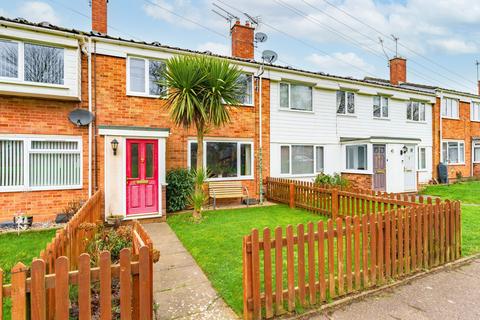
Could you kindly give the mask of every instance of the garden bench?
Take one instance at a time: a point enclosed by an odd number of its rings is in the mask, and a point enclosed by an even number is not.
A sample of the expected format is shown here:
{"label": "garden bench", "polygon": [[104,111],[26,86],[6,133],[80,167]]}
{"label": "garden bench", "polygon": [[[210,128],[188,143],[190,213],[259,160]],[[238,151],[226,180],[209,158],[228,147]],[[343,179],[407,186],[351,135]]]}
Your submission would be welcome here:
{"label": "garden bench", "polygon": [[213,206],[216,210],[216,199],[237,198],[242,198],[240,199],[247,198],[247,207],[249,203],[248,198],[249,196],[247,187],[243,187],[241,181],[224,181],[220,182],[209,182],[209,198],[213,198]]}

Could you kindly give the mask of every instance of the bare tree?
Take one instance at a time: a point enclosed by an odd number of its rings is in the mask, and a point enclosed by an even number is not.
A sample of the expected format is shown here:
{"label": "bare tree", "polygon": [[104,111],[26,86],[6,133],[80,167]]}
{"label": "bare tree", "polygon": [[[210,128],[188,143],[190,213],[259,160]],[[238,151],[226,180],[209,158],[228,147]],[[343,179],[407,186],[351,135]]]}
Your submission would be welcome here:
{"label": "bare tree", "polygon": [[64,51],[62,48],[58,48],[34,44],[26,43],[24,49],[25,72],[24,76],[26,81],[29,81],[45,83],[62,84],[64,83]]}

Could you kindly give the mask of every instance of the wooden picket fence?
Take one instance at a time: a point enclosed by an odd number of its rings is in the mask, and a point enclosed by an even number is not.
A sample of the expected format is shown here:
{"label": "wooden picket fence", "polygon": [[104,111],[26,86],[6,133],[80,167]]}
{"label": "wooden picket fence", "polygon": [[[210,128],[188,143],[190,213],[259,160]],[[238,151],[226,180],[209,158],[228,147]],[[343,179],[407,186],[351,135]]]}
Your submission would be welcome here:
{"label": "wooden picket fence", "polygon": [[95,229],[90,229],[80,228],[81,224],[89,223],[94,224],[103,219],[103,212],[102,208],[103,200],[103,193],[100,189],[89,199],[63,228],[58,230],[51,242],[47,244],[45,249],[40,252],[39,258],[45,261],[47,274],[53,273],[55,269],[55,262],[58,257],[65,256],[69,258],[70,270],[77,269],[79,255],[85,252],[85,239],[93,237]]}
{"label": "wooden picket fence", "polygon": [[257,229],[253,229],[250,235],[244,237],[243,244],[244,319],[257,319],[268,318],[294,311],[297,305],[303,307],[318,305],[353,292],[387,283],[389,281],[426,269],[441,265],[461,257],[461,210],[459,202],[438,202],[381,212],[330,219],[325,226],[323,221],[297,226],[295,236],[293,226],[288,226],[285,231],[279,226],[272,232],[269,228],[265,228],[261,239]]}
{"label": "wooden picket fence", "polygon": [[432,202],[432,198],[427,198],[404,195],[374,191],[369,189],[351,188],[338,189],[330,186],[318,185],[312,182],[288,179],[267,177],[265,181],[266,196],[268,200],[287,204],[292,208],[296,207],[305,209],[309,211],[334,218],[341,216],[351,216],[367,214],[408,207],[416,207],[426,202]]}
{"label": "wooden picket fence", "polygon": [[[34,260],[29,271],[21,262],[14,266],[11,271],[11,284],[3,285],[0,291],[0,307],[2,306],[5,298],[11,298],[11,320],[24,320],[28,318],[34,320],[57,319],[69,319],[70,309],[70,290],[73,286],[78,288],[78,303],[79,319],[92,319],[92,285],[98,285],[99,291],[100,319],[112,319],[112,281],[119,281],[120,313],[121,319],[152,319],[153,312],[151,286],[152,263],[149,247],[145,245],[139,248],[138,260],[127,247],[120,252],[120,263],[112,265],[109,251],[101,252],[98,267],[91,267],[91,260],[89,255],[85,253],[81,254],[78,259],[78,270],[68,271],[71,264],[67,257],[62,256],[55,259],[55,274],[47,274],[47,263],[41,259]],[[49,292],[54,292],[54,303],[53,308],[49,309],[48,300]],[[0,268],[0,285],[2,282],[2,273]],[[0,308],[0,320],[2,319],[2,313]]]}

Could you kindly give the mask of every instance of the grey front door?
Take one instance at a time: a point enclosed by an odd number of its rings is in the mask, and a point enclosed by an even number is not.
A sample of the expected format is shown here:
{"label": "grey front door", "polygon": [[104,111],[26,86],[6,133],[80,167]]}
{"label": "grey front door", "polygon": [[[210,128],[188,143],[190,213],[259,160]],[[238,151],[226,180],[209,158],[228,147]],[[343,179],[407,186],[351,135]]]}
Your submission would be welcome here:
{"label": "grey front door", "polygon": [[381,191],[386,191],[386,155],[385,153],[386,149],[385,145],[373,145],[373,186],[374,190]]}

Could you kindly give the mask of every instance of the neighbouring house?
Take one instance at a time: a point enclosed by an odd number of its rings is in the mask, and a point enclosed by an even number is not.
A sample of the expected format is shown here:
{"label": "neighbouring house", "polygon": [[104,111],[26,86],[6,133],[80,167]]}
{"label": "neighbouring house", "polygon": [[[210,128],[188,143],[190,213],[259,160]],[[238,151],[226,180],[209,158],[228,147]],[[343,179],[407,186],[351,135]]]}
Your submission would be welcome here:
{"label": "neighbouring house", "polygon": [[[89,198],[98,188],[105,192],[105,214],[123,215],[127,218],[164,218],[166,213],[165,176],[168,169],[194,166],[197,146],[195,130],[187,130],[174,126],[165,107],[164,88],[157,84],[158,70],[165,67],[165,60],[175,55],[217,55],[151,43],[109,37],[107,27],[107,0],[92,0],[92,32],[85,32],[63,28],[44,23],[36,24],[20,19],[0,18],[0,221],[18,213],[37,215],[39,219],[50,219],[72,200]],[[319,173],[340,173],[362,187],[391,192],[410,192],[434,178],[441,153],[450,164],[453,178],[460,169],[465,177],[480,172],[480,167],[473,166],[468,158],[480,161],[480,146],[475,149],[475,139],[480,137],[475,123],[480,115],[477,95],[406,83],[406,60],[399,58],[392,59],[390,80],[366,78],[362,80],[266,64],[262,79],[258,77],[262,64],[254,60],[254,26],[238,22],[232,26],[232,57],[223,57],[242,69],[244,91],[242,105],[232,108],[232,124],[210,131],[205,140],[205,163],[212,172],[211,181],[241,181],[253,199],[260,196],[261,176],[313,179]],[[76,108],[88,110],[96,117],[89,126],[77,126],[68,120],[69,113]],[[455,103],[446,101],[447,97],[460,101],[455,121]],[[444,101],[445,117],[440,119],[440,101]],[[263,156],[261,169],[259,161],[260,144]]]}

